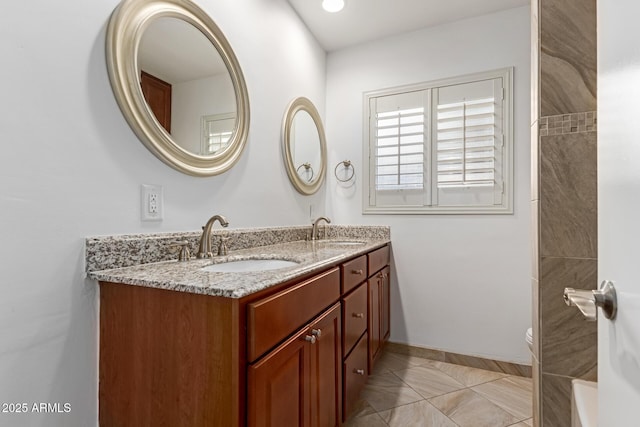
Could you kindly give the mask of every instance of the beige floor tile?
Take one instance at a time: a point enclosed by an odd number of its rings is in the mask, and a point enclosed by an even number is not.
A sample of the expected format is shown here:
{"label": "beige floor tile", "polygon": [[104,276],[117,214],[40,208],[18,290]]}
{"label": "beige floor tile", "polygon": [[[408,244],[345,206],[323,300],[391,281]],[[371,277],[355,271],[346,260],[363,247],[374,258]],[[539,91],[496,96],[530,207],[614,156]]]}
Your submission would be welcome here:
{"label": "beige floor tile", "polygon": [[363,390],[361,397],[378,412],[422,400],[420,395],[392,373],[386,373],[380,375],[370,376],[366,385]]}
{"label": "beige floor tile", "polygon": [[410,368],[410,367],[419,366],[429,362],[427,359],[425,359],[413,356],[388,352],[383,352],[379,359],[376,362],[374,369],[373,375],[376,375],[392,371],[402,370]]}
{"label": "beige floor tile", "polygon": [[506,427],[518,422],[519,419],[510,414],[477,393],[469,389],[465,389],[430,399],[429,402],[451,419],[461,427]]}
{"label": "beige floor tile", "polygon": [[472,389],[480,394],[506,411],[520,419],[532,418],[532,384],[531,379],[520,377],[511,376],[472,387]]}
{"label": "beige floor tile", "polygon": [[507,374],[490,371],[459,365],[435,361],[430,361],[429,365],[439,369],[459,382],[469,387],[481,384],[487,382],[506,377],[508,376]]}
{"label": "beige floor tile", "polygon": [[376,412],[370,404],[366,401],[360,398],[355,404],[351,414],[350,413],[350,418],[362,416],[371,414]]}
{"label": "beige floor tile", "polygon": [[387,424],[383,420],[377,413],[373,413],[373,414],[357,417],[352,418],[342,425],[345,427],[387,427]]}
{"label": "beige floor tile", "polygon": [[465,385],[460,383],[450,376],[438,369],[427,366],[418,366],[408,369],[394,372],[394,374],[425,398],[430,398],[465,388]]}
{"label": "beige floor tile", "polygon": [[508,427],[532,427],[533,425],[532,421],[528,420],[527,420],[514,424]]}
{"label": "beige floor tile", "polygon": [[380,415],[387,424],[391,427],[457,427],[457,425],[443,414],[431,404],[424,400],[418,402],[402,406],[386,411],[380,413]]}

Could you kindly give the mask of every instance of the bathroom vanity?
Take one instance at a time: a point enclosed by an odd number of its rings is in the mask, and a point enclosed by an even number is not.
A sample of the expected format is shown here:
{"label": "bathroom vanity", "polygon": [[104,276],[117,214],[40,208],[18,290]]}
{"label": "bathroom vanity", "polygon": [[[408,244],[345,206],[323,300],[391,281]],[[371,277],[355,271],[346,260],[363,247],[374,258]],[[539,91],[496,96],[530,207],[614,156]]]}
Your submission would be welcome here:
{"label": "bathroom vanity", "polygon": [[389,335],[389,238],[377,238],[354,241],[322,240],[317,242],[297,241],[236,251],[213,262],[231,262],[238,258],[289,257],[297,262],[295,267],[260,272],[214,273],[203,270],[212,260],[170,261],[91,272],[90,276],[100,281],[100,331],[99,416],[101,426],[338,426],[348,416]]}

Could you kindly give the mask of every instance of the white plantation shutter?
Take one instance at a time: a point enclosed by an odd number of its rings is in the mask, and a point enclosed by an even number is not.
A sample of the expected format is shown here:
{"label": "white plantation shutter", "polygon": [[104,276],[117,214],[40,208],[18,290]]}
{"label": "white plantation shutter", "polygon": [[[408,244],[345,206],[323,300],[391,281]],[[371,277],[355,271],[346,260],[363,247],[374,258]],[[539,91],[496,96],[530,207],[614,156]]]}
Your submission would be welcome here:
{"label": "white plantation shutter", "polygon": [[370,166],[372,171],[373,186],[372,199],[379,205],[424,205],[427,191],[425,180],[426,151],[425,144],[428,138],[427,121],[429,94],[426,90],[379,97],[371,100],[370,118],[371,144]]}
{"label": "white plantation shutter", "polygon": [[512,213],[510,192],[512,176],[511,155],[511,109],[511,68],[493,72],[365,94],[368,115],[365,152],[369,183],[363,213]]}
{"label": "white plantation shutter", "polygon": [[502,204],[503,176],[501,171],[503,163],[503,119],[502,115],[503,89],[502,78],[495,78],[448,86],[434,89],[435,131],[434,142],[434,201],[440,206],[489,206]]}
{"label": "white plantation shutter", "polygon": [[455,185],[494,185],[495,179],[495,163],[496,139],[494,98],[489,98],[438,105],[437,110],[437,183],[439,187]]}

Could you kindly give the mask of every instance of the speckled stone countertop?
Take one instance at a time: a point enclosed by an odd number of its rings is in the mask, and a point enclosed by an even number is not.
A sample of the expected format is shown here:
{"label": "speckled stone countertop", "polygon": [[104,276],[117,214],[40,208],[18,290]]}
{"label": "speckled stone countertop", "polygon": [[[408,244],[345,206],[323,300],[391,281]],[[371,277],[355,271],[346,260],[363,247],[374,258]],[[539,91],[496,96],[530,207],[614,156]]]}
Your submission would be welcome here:
{"label": "speckled stone countertop", "polygon": [[[87,238],[87,271],[90,278],[100,281],[119,283],[200,294],[233,298],[241,298],[280,283],[326,269],[348,259],[368,252],[390,242],[389,227],[337,227],[333,226],[328,228],[327,239],[315,241],[296,240],[273,244],[255,246],[237,250],[232,250],[225,256],[219,256],[212,259],[194,259],[184,262],[162,260],[97,270],[97,266],[121,264],[104,254],[113,254],[113,248],[123,245],[137,248],[148,244],[149,236],[140,235],[132,236],[95,237]],[[274,270],[236,273],[209,272],[202,269],[208,265],[244,259],[282,259],[297,262],[294,266]],[[161,239],[167,240],[185,237],[179,233],[161,235]],[[281,229],[284,235],[300,237],[300,233],[291,233],[291,229]],[[356,241],[362,244],[343,244],[344,241]],[[127,258],[124,253],[117,258]],[[100,249],[95,249],[101,245],[105,246]],[[264,229],[260,229],[260,233],[264,234]],[[334,227],[333,233],[328,231]]]}

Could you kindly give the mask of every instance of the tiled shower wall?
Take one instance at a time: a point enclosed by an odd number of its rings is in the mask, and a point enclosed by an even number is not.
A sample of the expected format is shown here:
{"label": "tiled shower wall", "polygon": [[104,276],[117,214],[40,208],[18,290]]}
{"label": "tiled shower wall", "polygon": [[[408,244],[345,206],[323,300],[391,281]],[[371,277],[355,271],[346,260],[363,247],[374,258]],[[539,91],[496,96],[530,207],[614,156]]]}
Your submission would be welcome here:
{"label": "tiled shower wall", "polygon": [[595,381],[597,370],[597,345],[596,324],[587,322],[575,307],[567,307],[563,301],[563,288],[592,289],[597,288],[597,193],[596,154],[597,132],[596,98],[596,0],[532,0],[532,171],[533,271],[532,276],[534,345],[533,370],[534,392],[534,426],[557,427],[570,425],[571,380],[576,377]]}

